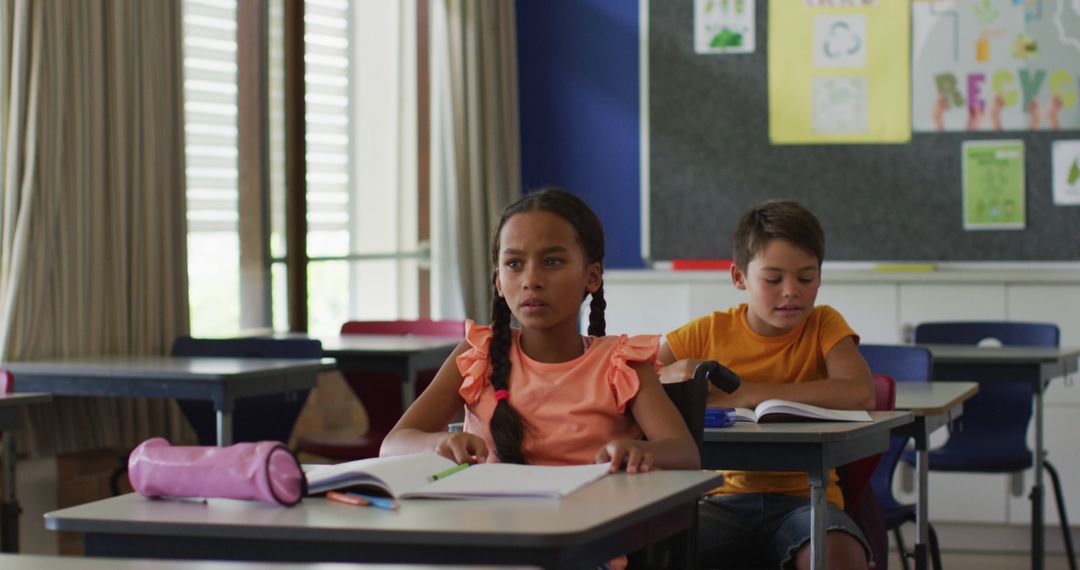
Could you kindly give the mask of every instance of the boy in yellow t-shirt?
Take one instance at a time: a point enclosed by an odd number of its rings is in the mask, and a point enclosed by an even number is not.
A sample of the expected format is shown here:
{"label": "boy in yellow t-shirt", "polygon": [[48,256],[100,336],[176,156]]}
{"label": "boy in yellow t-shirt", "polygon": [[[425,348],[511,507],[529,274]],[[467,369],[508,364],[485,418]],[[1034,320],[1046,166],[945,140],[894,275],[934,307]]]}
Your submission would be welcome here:
{"label": "boy in yellow t-shirt", "polygon": [[[668,334],[659,354],[664,377],[688,377],[701,360],[717,360],[742,378],[741,387],[729,395],[710,386],[709,406],[753,407],[764,400],[778,398],[838,409],[874,409],[874,388],[869,368],[857,349],[858,337],[837,311],[827,306],[815,307],[825,246],[824,232],[815,216],[800,203],[780,199],[758,205],[742,215],[733,238],[734,262],[730,275],[736,288],[747,292],[747,304],[699,318]],[[810,506],[807,474],[727,471],[724,485],[702,500],[699,506],[699,556],[701,566],[809,568]],[[858,526],[842,510],[843,501],[834,470],[829,477],[826,547],[829,568],[868,568],[871,556],[869,546]]]}

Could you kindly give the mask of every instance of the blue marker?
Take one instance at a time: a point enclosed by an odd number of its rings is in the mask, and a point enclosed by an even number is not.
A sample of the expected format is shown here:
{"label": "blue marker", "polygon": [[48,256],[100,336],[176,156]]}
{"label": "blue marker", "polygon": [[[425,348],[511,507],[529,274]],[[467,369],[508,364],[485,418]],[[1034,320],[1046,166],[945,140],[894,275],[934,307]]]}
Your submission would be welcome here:
{"label": "blue marker", "polygon": [[349,492],[348,495],[356,496],[369,501],[370,505],[377,508],[388,510],[396,510],[400,507],[395,500],[390,498],[373,496],[354,492]]}

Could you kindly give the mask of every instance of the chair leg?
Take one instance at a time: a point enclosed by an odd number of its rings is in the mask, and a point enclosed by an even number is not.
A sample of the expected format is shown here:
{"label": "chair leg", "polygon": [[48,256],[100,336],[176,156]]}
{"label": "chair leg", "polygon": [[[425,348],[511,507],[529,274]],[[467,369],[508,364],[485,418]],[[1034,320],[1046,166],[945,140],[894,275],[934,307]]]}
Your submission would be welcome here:
{"label": "chair leg", "polygon": [[111,495],[115,497],[121,495],[120,484],[122,478],[126,477],[128,472],[128,463],[130,456],[130,452],[118,455],[116,467],[110,472],[108,483]]}
{"label": "chair leg", "polygon": [[942,564],[941,556],[937,534],[932,524],[928,524],[929,543],[932,566],[935,570],[942,570],[943,565]]}
{"label": "chair leg", "polygon": [[1068,521],[1060,479],[1058,472],[1052,464],[1044,459],[1043,465],[1050,476],[1054,490],[1056,502],[1070,569],[1077,570],[1077,566],[1070,528]]}
{"label": "chair leg", "polygon": [[903,570],[910,570],[910,568],[908,560],[909,556],[900,531],[899,527],[894,529],[894,537],[896,542],[900,560]]}

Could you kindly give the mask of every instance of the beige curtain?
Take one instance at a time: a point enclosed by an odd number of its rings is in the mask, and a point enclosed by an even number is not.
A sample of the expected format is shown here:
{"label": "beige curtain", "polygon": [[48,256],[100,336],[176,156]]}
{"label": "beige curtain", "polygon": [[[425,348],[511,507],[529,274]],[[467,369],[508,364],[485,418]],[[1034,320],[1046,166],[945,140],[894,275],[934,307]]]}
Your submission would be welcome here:
{"label": "beige curtain", "polygon": [[[4,24],[3,101],[3,206],[0,230],[0,357],[6,360],[101,354],[164,354],[175,337],[188,331],[184,160],[180,20],[179,0],[0,0]],[[128,447],[154,434],[183,439],[189,436],[174,403],[161,400],[57,398],[51,406],[31,407],[28,428],[20,431],[20,446],[34,454],[51,454],[96,447]]]}
{"label": "beige curtain", "polygon": [[[433,189],[433,238],[433,277],[440,295],[434,304],[441,318],[464,316],[487,322],[491,292],[489,251],[491,234],[503,208],[521,195],[519,122],[518,117],[517,60],[514,1],[506,0],[433,0],[432,5],[432,49]],[[456,306],[450,294],[458,295],[462,302]]]}

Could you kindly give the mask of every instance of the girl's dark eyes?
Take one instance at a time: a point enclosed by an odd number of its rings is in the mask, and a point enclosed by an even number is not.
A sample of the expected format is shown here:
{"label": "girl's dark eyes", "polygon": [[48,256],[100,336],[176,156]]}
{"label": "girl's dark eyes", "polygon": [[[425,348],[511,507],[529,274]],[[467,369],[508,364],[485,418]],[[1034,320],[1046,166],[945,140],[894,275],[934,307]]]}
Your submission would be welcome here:
{"label": "girl's dark eyes", "polygon": [[562,263],[563,260],[559,258],[548,258],[546,259],[545,260],[545,264],[550,266],[554,265],[558,265]]}

